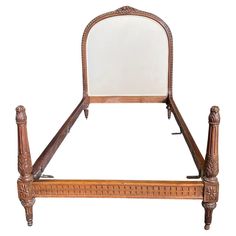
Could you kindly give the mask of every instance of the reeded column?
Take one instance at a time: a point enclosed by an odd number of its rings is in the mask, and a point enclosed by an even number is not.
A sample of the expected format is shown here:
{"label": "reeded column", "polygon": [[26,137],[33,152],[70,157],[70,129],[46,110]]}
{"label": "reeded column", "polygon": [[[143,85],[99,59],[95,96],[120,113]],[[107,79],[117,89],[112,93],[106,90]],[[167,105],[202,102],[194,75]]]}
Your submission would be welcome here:
{"label": "reeded column", "polygon": [[212,214],[218,200],[219,185],[217,177],[218,171],[219,173],[218,152],[218,142],[219,128],[220,118],[219,109],[217,106],[213,106],[210,111],[209,120],[209,125],[208,140],[207,149],[204,167],[204,173],[203,177],[204,183],[204,198],[202,204],[205,209],[205,228],[207,231],[210,227],[210,226],[212,219]]}
{"label": "reeded column", "polygon": [[35,200],[33,196],[32,189],[33,176],[32,173],[32,166],[29,146],[27,132],[27,116],[26,118],[25,108],[22,106],[18,106],[16,109],[16,120],[18,132],[18,169],[20,176],[17,182],[18,191],[18,195],[21,202],[24,208],[25,208],[26,218],[28,225],[28,226],[32,226],[33,220],[33,212],[32,210]]}

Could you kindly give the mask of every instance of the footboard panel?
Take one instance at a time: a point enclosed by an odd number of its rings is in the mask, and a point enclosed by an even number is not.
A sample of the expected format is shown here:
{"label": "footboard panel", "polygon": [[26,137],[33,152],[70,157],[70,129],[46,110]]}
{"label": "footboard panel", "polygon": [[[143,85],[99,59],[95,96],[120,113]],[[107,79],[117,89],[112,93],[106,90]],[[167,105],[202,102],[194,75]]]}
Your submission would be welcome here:
{"label": "footboard panel", "polygon": [[100,198],[148,198],[171,199],[203,199],[203,190],[204,184],[200,181],[149,181],[127,180],[38,180],[33,182],[33,193],[34,197],[73,197]]}

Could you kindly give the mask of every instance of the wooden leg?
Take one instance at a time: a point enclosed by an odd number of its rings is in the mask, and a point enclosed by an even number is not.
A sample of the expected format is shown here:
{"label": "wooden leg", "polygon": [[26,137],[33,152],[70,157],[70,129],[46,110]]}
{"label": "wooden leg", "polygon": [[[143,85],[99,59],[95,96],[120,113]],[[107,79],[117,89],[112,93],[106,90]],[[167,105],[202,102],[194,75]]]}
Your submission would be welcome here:
{"label": "wooden leg", "polygon": [[205,224],[204,229],[207,230],[211,229],[210,228],[210,225],[212,221],[212,215],[214,208],[215,210],[216,204],[217,203],[212,203],[202,202],[202,204],[205,210],[205,222],[204,220]]}
{"label": "wooden leg", "polygon": [[217,177],[218,171],[219,173],[218,160],[218,140],[219,126],[220,120],[219,109],[217,106],[213,106],[211,109],[209,117],[209,127],[208,138],[207,151],[204,166],[203,176],[204,186],[204,193],[203,200],[202,204],[205,209],[205,228],[207,231],[210,227],[210,226],[212,219],[212,213],[216,206],[216,202],[218,201],[219,185]]}
{"label": "wooden leg", "polygon": [[27,134],[27,126],[26,128],[27,119],[25,111],[25,108],[22,106],[18,106],[16,109],[16,120],[18,131],[18,170],[20,174],[20,176],[17,182],[18,192],[18,197],[25,209],[26,217],[27,222],[29,226],[32,226],[33,221],[33,217],[32,208],[35,201],[35,200],[33,196],[32,185],[33,180],[31,159],[29,146]]}
{"label": "wooden leg", "polygon": [[167,104],[166,109],[167,107],[167,111],[168,119],[172,118],[171,117],[171,108],[169,104]]}
{"label": "wooden leg", "polygon": [[84,114],[86,119],[88,119],[89,111],[87,108],[85,109],[84,110]]}
{"label": "wooden leg", "polygon": [[28,226],[32,226],[33,224],[33,206],[35,202],[35,199],[30,199],[32,200],[24,201],[22,200],[21,202],[25,210],[26,219]]}

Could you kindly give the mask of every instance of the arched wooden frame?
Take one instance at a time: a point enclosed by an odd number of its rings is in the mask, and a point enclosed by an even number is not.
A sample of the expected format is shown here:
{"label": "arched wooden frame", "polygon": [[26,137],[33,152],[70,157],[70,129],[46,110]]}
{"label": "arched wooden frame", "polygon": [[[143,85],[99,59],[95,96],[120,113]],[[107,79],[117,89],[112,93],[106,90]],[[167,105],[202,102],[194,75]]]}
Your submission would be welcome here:
{"label": "arched wooden frame", "polygon": [[[131,7],[126,6],[116,10],[100,15],[92,20],[87,26],[84,31],[82,39],[82,59],[83,81],[83,94],[84,98],[88,99],[89,103],[93,103],[116,102],[129,102],[127,103],[134,102],[166,102],[170,96],[172,98],[172,82],[173,60],[173,44],[172,35],[170,30],[167,24],[161,19],[155,15],[144,11],[141,11]],[[92,96],[90,97],[88,94],[87,68],[87,52],[86,54],[87,39],[90,31],[93,27],[95,25],[99,22],[105,19],[112,17],[121,16],[125,15],[130,15],[146,17],[155,21],[162,26],[166,33],[168,41],[168,96]]]}
{"label": "arched wooden frame", "polygon": [[[219,170],[218,163],[218,138],[220,118],[219,109],[216,105],[211,108],[208,120],[209,124],[208,138],[206,158],[204,159],[195,142],[183,118],[174,101],[172,94],[172,76],[173,54],[173,45],[171,33],[167,25],[158,17],[150,13],[138,10],[131,7],[125,6],[114,11],[101,15],[97,17],[89,23],[84,32],[82,42],[83,83],[83,98],[32,166],[29,144],[27,133],[27,118],[24,106],[18,106],[16,110],[16,120],[18,131],[18,169],[20,176],[17,181],[19,198],[25,209],[26,217],[29,227],[33,222],[33,206],[37,197],[88,197],[111,198],[150,198],[173,199],[201,199],[205,212],[205,229],[209,229],[212,219],[212,213],[218,200],[219,185],[217,175]],[[202,178],[198,181],[172,181],[152,180],[148,181],[140,180],[63,180],[56,179],[50,180],[41,180],[42,174],[55,153],[67,135],[83,110],[87,119],[88,117],[88,107],[90,103],[96,103],[113,102],[164,102],[167,104],[168,118],[173,114],[189,149],[198,171],[198,176],[190,176],[187,178]],[[150,96],[132,96],[88,97],[86,54],[86,42],[89,31],[97,22],[107,18],[121,15],[134,15],[147,17],[154,20],[161,25],[165,29],[168,39],[169,50],[168,65],[168,93],[166,97]]]}

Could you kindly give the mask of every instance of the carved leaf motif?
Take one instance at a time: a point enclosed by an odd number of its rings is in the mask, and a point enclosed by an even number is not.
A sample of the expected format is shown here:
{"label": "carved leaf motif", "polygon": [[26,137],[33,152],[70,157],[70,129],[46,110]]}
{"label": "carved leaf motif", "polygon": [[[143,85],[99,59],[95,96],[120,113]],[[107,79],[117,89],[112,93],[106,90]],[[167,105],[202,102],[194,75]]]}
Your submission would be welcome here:
{"label": "carved leaf motif", "polygon": [[20,181],[18,181],[18,190],[19,198],[22,200],[26,200],[31,198],[30,185],[29,183],[24,183]]}
{"label": "carved leaf motif", "polygon": [[30,157],[29,158],[30,154],[29,153],[25,153],[20,155],[19,154],[18,162],[18,166],[19,174],[20,172],[21,176],[23,176],[31,174],[32,170],[32,165]]}
{"label": "carved leaf motif", "polygon": [[209,158],[207,156],[205,166],[205,173],[206,177],[210,178],[213,177],[217,176],[218,172],[218,163],[215,159],[211,158],[213,157]]}
{"label": "carved leaf motif", "polygon": [[219,124],[220,122],[219,107],[215,106],[213,106],[210,111],[209,119],[209,123],[215,124]]}
{"label": "carved leaf motif", "polygon": [[25,123],[27,119],[26,113],[25,112],[25,108],[22,106],[18,106],[16,109],[16,121],[18,124]]}
{"label": "carved leaf motif", "polygon": [[134,8],[129,6],[125,6],[123,7],[122,7],[116,10],[115,12],[119,14],[128,14],[132,12],[136,11],[138,10]]}

